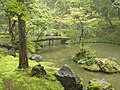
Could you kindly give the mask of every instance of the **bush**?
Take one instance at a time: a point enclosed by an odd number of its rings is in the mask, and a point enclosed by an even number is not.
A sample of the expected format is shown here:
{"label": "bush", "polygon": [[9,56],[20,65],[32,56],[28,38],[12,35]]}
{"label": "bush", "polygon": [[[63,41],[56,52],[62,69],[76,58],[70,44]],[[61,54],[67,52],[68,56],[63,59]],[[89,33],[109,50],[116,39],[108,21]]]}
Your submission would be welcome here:
{"label": "bush", "polygon": [[73,58],[74,61],[80,64],[92,65],[92,64],[96,63],[96,59],[95,50],[93,50],[90,48],[86,46],[85,47],[81,47],[78,53],[77,52]]}
{"label": "bush", "polygon": [[30,53],[34,53],[36,50],[34,42],[32,42],[28,41],[27,44],[28,50]]}

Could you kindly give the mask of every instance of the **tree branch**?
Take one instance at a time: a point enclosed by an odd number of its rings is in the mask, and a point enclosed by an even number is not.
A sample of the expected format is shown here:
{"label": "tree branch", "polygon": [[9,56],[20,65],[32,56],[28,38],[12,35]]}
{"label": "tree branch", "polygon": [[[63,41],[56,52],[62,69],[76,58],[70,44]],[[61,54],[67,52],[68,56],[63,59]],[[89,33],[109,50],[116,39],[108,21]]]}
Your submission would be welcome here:
{"label": "tree branch", "polygon": [[111,0],[109,0],[109,1],[112,6],[120,9],[119,3],[118,5],[117,5],[111,2]]}

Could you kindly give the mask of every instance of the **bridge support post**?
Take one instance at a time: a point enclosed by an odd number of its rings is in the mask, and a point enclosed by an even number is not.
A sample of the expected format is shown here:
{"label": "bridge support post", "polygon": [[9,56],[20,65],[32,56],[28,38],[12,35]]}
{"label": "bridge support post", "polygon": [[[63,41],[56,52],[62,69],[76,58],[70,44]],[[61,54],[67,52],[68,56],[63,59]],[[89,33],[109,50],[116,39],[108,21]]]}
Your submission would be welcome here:
{"label": "bridge support post", "polygon": [[50,40],[49,39],[49,49],[51,44]]}
{"label": "bridge support post", "polygon": [[54,40],[52,40],[52,48],[54,44],[53,45]]}

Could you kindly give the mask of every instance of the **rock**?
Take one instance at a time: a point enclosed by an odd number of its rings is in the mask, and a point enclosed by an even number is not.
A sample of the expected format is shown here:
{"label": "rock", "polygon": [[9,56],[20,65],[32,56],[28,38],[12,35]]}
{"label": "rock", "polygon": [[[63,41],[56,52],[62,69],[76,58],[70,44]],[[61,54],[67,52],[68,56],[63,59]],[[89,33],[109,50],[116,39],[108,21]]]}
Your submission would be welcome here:
{"label": "rock", "polygon": [[100,65],[94,64],[93,64],[89,66],[86,65],[82,67],[85,69],[91,71],[96,72],[101,70],[99,66]]}
{"label": "rock", "polygon": [[31,71],[31,76],[35,76],[39,78],[43,77],[43,76],[47,75],[46,71],[45,71],[44,67],[39,64],[35,66],[34,66]]}
{"label": "rock", "polygon": [[13,48],[12,44],[1,41],[0,42],[0,47],[6,48],[5,49],[3,52],[7,54],[11,55],[15,57],[16,55],[15,49]]}
{"label": "rock", "polygon": [[69,67],[68,65],[64,65],[56,74],[57,79],[60,81],[64,88],[64,90],[83,90],[83,85],[79,83],[81,83],[81,82],[80,78],[76,76],[73,72]]}
{"label": "rock", "polygon": [[34,60],[38,62],[41,62],[42,60],[42,56],[41,55],[33,54],[29,54],[29,59]]}
{"label": "rock", "polygon": [[88,65],[84,65],[83,68],[90,71],[94,71],[99,72],[97,71],[108,73],[115,73],[120,72],[120,67],[117,62],[109,58],[96,58],[98,59],[96,63],[89,66]]}
{"label": "rock", "polygon": [[89,86],[88,84],[87,90],[115,90],[110,83],[107,82],[103,80],[95,79],[97,80],[90,80],[89,82]]}
{"label": "rock", "polygon": [[113,73],[120,72],[120,66],[117,64],[118,63],[108,58],[100,58],[102,59],[98,60],[97,64],[98,64],[102,72],[111,73]]}
{"label": "rock", "polygon": [[12,48],[8,50],[7,48],[5,51],[5,53],[9,55],[11,55],[15,57],[16,57],[16,52],[14,48]]}
{"label": "rock", "polygon": [[10,44],[2,41],[0,41],[0,46],[8,49],[8,50],[14,47]]}

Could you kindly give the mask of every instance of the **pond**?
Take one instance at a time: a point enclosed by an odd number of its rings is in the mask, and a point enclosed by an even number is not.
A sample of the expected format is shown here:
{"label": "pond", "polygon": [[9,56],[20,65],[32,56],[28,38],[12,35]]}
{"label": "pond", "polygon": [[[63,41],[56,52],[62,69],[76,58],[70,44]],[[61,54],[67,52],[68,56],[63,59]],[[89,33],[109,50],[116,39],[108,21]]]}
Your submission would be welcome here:
{"label": "pond", "polygon": [[[87,84],[88,83],[90,79],[96,79],[94,78],[100,79],[104,79],[112,84],[115,89],[118,90],[119,90],[120,86],[120,74],[116,73],[117,74],[108,74],[97,72],[90,72],[83,69],[81,69],[80,65],[75,63],[75,62],[71,60],[73,59],[71,59],[74,54],[79,50],[79,45],[57,45],[59,46],[54,46],[51,48],[47,48],[47,47],[42,49],[42,52],[41,50],[40,54],[43,58],[44,61],[49,61],[54,63],[56,67],[60,67],[59,68],[63,66],[64,64],[68,64],[76,74],[78,76],[81,78],[83,78],[85,84]],[[118,61],[117,61],[120,65],[120,47],[119,45],[105,44],[101,44],[103,43],[98,44],[92,43],[94,44],[88,44],[90,47],[96,50],[96,53],[98,57],[114,57],[118,59]]]}

